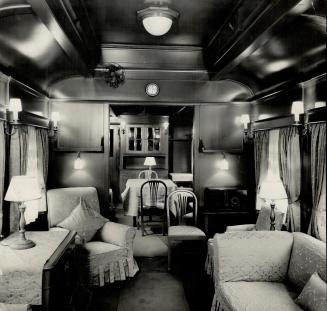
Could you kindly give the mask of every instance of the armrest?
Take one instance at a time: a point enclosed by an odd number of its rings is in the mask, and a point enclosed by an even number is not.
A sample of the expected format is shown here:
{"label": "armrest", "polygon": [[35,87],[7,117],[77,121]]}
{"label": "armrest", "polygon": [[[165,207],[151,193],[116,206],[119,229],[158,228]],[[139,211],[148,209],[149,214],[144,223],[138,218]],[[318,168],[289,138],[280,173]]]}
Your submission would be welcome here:
{"label": "armrest", "polygon": [[216,282],[241,281],[261,281],[282,282],[285,278],[287,274],[288,265],[293,242],[293,236],[290,232],[272,231],[237,231],[233,232],[227,232],[223,234],[216,234],[213,239],[214,257],[214,274]]}
{"label": "armrest", "polygon": [[98,236],[101,241],[117,245],[118,246],[125,247],[131,251],[132,251],[133,247],[133,241],[136,233],[136,229],[132,227],[125,225],[112,222],[111,223],[110,221],[105,223],[103,227],[99,230],[98,235]]}
{"label": "armrest", "polygon": [[0,310],[7,311],[32,311],[32,309],[31,305],[27,304],[11,304],[1,303],[0,301]]}
{"label": "armrest", "polygon": [[227,226],[226,228],[226,232],[235,231],[251,231],[255,230],[256,225],[254,224],[243,224],[241,225]]}

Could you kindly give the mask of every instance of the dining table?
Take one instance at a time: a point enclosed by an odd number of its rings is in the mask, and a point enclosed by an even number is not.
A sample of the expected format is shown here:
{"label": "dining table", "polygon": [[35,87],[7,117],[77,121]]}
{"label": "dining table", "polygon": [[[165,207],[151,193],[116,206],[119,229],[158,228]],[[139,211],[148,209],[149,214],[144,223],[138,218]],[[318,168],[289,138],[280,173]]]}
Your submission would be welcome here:
{"label": "dining table", "polygon": [[[148,181],[148,179],[128,179],[126,183],[126,185],[125,189],[121,194],[125,215],[128,216],[137,217],[140,206],[140,194],[141,186],[142,186],[144,182]],[[167,187],[167,195],[168,195],[173,191],[177,189],[177,185],[170,179],[158,179],[164,182]]]}

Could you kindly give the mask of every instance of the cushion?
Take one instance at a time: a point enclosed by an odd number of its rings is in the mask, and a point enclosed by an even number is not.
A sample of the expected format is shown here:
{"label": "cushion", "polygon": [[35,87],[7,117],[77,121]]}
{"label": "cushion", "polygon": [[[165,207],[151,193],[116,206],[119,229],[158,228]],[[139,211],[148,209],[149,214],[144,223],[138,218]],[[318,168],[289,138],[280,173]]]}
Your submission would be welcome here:
{"label": "cushion", "polygon": [[282,282],[286,278],[289,260],[293,242],[293,236],[290,232],[276,231],[233,231],[222,234],[215,234],[213,241],[215,264],[218,263],[217,270],[219,272],[217,281],[227,282],[230,281],[261,281]]}
{"label": "cushion", "polygon": [[283,283],[269,282],[229,282],[223,283],[218,287],[218,297],[223,300],[222,303],[226,308],[228,310],[274,311],[280,310],[285,311],[298,311],[302,310],[292,299]]}
{"label": "cushion", "polygon": [[322,279],[326,282],[326,243],[323,242],[306,234],[298,232],[293,233],[294,239],[290,262],[288,272],[288,279],[293,286],[300,292],[311,276],[316,271]]}
{"label": "cushion", "polygon": [[69,230],[76,231],[79,236],[86,242],[90,241],[98,230],[109,220],[102,216],[95,210],[91,208],[87,205],[83,199],[80,199],[80,201],[67,218],[66,218],[57,225],[58,226]]}
{"label": "cushion", "polygon": [[[271,222],[270,218],[271,208],[266,207],[262,207],[260,211],[256,222],[256,226],[255,226],[257,231],[269,231]],[[283,226],[283,221],[284,213],[280,212],[275,209],[275,230],[281,230],[282,224]]]}
{"label": "cushion", "polygon": [[322,311],[326,310],[327,301],[326,300],[327,287],[325,282],[321,279],[317,273],[314,273],[306,284],[299,296],[295,301],[301,307],[306,310],[313,311]]}
{"label": "cushion", "polygon": [[190,226],[186,226],[180,225],[182,226],[170,226],[168,229],[168,237],[179,237],[183,239],[183,240],[190,239],[190,240],[197,239],[205,239],[206,236],[204,232],[198,228],[196,227]]}
{"label": "cushion", "polygon": [[97,255],[111,252],[116,251],[122,249],[119,246],[104,242],[98,241],[92,241],[87,243],[83,246],[89,253],[89,255]]}
{"label": "cushion", "polygon": [[93,209],[100,212],[98,196],[96,188],[92,187],[70,187],[68,188],[60,188],[48,190],[47,193],[48,217],[49,227],[54,227],[63,220],[70,215],[70,214],[77,205],[81,198]]}

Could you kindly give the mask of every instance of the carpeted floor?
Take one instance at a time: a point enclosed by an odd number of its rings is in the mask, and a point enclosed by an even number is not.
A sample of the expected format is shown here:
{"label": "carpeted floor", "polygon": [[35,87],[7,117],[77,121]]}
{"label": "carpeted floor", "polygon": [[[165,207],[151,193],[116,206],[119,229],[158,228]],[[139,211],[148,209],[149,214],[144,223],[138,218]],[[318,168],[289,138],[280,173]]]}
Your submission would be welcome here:
{"label": "carpeted floor", "polygon": [[[210,310],[211,301],[213,292],[212,283],[205,275],[203,268],[203,256],[198,257],[188,253],[175,254],[174,259],[174,268],[173,272],[167,272],[167,237],[160,234],[152,234],[142,237],[141,232],[138,230],[134,243],[134,254],[139,266],[140,270],[134,278],[123,282],[118,282],[93,290],[91,309],[88,311],[201,311]],[[127,218],[122,213],[118,214],[118,222],[131,225],[132,221],[131,217]]]}

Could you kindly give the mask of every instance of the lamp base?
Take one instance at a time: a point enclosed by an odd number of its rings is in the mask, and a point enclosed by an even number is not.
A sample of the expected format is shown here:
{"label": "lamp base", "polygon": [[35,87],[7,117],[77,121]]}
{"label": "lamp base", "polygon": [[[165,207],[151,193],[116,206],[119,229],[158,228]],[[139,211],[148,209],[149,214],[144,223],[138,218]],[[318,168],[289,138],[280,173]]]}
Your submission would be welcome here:
{"label": "lamp base", "polygon": [[31,240],[18,238],[18,239],[12,241],[9,245],[10,248],[18,250],[22,250],[31,248],[35,246],[36,244]]}

